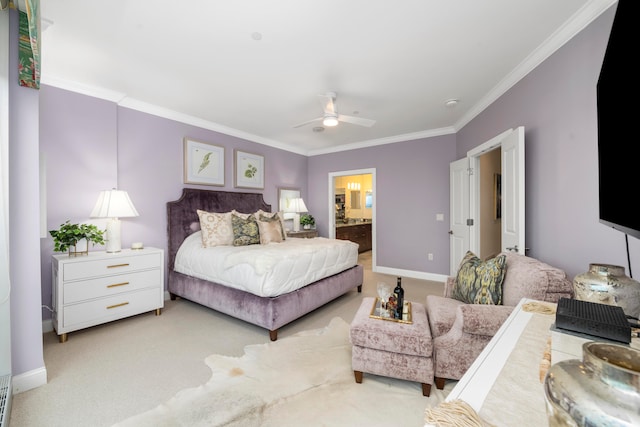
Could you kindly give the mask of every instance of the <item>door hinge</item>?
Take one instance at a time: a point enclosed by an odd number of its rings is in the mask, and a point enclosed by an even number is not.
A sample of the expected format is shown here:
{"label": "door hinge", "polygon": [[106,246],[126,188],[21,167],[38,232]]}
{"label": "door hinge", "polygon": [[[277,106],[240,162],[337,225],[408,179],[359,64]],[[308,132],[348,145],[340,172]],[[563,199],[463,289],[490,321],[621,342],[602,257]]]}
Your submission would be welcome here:
{"label": "door hinge", "polygon": [[468,173],[470,176],[474,174],[473,172],[473,168],[469,167],[467,169]]}
{"label": "door hinge", "polygon": [[469,226],[473,226],[474,224],[474,220],[472,219],[467,219],[466,221],[466,225]]}

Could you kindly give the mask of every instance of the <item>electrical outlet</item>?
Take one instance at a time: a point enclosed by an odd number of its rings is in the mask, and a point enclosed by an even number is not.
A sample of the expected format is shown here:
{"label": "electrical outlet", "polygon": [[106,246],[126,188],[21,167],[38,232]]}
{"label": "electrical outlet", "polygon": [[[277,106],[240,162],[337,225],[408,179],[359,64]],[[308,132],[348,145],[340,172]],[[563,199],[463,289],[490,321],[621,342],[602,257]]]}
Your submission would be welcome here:
{"label": "electrical outlet", "polygon": [[439,221],[444,221],[444,214],[440,213],[436,215],[436,220]]}
{"label": "electrical outlet", "polygon": [[429,261],[433,261],[433,255],[432,253],[428,253],[428,259]]}

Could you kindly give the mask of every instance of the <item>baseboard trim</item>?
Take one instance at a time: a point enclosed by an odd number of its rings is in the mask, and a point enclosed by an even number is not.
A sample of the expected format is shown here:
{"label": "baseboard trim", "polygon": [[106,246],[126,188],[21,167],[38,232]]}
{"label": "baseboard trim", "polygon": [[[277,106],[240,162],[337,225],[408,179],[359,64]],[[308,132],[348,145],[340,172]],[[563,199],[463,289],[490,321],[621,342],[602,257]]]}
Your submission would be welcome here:
{"label": "baseboard trim", "polygon": [[47,374],[46,367],[42,366],[44,367],[36,369],[18,375],[14,375],[12,379],[13,386],[12,387],[12,392],[14,395],[23,392],[36,388],[43,385],[47,384]]}
{"label": "baseboard trim", "polygon": [[416,279],[433,281],[445,283],[448,276],[439,274],[430,273],[408,270],[392,268],[386,267],[376,266],[372,268],[372,272],[391,275],[395,276],[412,278]]}

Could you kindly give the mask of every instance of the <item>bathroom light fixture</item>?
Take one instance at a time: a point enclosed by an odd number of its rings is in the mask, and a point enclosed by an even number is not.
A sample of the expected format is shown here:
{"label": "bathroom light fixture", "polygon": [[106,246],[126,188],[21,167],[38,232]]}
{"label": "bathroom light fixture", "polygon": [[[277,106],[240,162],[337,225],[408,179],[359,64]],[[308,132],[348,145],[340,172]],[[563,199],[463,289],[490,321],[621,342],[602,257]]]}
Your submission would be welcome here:
{"label": "bathroom light fixture", "polygon": [[359,191],[361,187],[360,184],[360,183],[351,182],[347,184],[347,189],[357,191]]}
{"label": "bathroom light fixture", "polygon": [[126,191],[113,189],[107,190],[101,192],[94,208],[90,216],[92,218],[108,218],[106,230],[106,252],[121,252],[121,223],[118,217],[137,217],[139,215]]}

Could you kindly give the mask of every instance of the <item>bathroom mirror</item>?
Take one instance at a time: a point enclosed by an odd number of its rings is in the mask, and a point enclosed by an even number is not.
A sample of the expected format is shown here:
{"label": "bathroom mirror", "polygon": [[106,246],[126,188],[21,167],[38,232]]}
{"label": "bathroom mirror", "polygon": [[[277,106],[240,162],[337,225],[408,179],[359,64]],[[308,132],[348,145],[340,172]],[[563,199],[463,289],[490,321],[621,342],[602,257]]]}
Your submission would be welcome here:
{"label": "bathroom mirror", "polygon": [[365,194],[365,208],[369,208],[368,209],[372,208],[373,200],[372,191],[366,191]]}
{"label": "bathroom mirror", "polygon": [[352,191],[350,192],[351,204],[351,209],[361,209],[360,192],[361,191]]}

